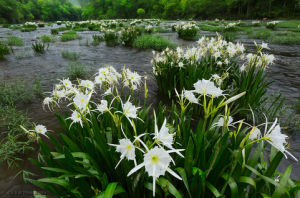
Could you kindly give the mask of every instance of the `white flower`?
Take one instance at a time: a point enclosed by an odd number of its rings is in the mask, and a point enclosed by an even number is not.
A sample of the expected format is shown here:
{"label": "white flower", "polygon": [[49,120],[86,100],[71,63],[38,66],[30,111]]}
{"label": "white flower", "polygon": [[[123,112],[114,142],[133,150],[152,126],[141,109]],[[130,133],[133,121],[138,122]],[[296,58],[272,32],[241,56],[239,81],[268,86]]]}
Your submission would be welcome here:
{"label": "white flower", "polygon": [[55,103],[54,102],[53,98],[49,97],[46,97],[43,101],[43,109],[46,104],[51,111],[52,109],[50,107],[51,103]]}
{"label": "white flower", "polygon": [[72,88],[72,83],[69,79],[65,79],[61,81],[64,86],[69,89]]}
{"label": "white flower", "polygon": [[145,167],[145,169],[148,174],[148,175],[153,177],[153,196],[155,196],[155,183],[156,179],[165,174],[166,170],[168,172],[175,177],[180,180],[182,180],[180,176],[179,176],[173,171],[169,168],[170,162],[173,161],[171,157],[167,151],[162,148],[156,147],[154,147],[146,153],[144,155],[144,162],[136,166],[129,172],[127,176],[129,176],[143,167]]}
{"label": "white flower", "polygon": [[165,146],[172,149],[173,139],[174,134],[170,134],[169,131],[169,130],[166,126],[166,117],[165,119],[162,126],[161,125],[161,129],[159,131],[158,128],[157,121],[155,112],[154,111],[155,125],[155,131],[153,139],[155,139],[158,143],[162,143]]}
{"label": "white flower", "polygon": [[71,117],[70,117],[66,119],[71,119],[72,121],[72,123],[71,123],[69,128],[71,128],[71,126],[75,123],[80,123],[81,127],[83,127],[83,125],[80,113],[79,113],[75,110],[74,112],[73,110]]}
{"label": "white flower", "polygon": [[261,134],[261,132],[257,127],[253,127],[253,128],[250,134],[249,138],[250,140],[254,140],[260,138]]}
{"label": "white flower", "polygon": [[130,97],[129,97],[128,101],[126,103],[122,104],[123,113],[128,119],[131,118],[137,118],[137,110],[141,107],[136,107],[129,101]]}
{"label": "white flower", "polygon": [[[288,154],[294,159],[297,161],[298,161],[291,153],[286,150],[286,144],[287,144],[286,140],[288,137],[288,136],[281,133],[281,129],[279,124],[277,124],[277,117],[275,121],[267,132],[265,129],[264,139],[265,137],[267,142],[268,142],[277,149],[284,154],[287,159],[287,155],[285,154]],[[267,125],[267,121],[265,124]]]}
{"label": "white flower", "polygon": [[127,68],[124,72],[125,78],[124,83],[126,86],[130,86],[128,85],[132,86],[133,89],[137,89],[135,88],[140,84],[141,80],[141,76],[136,72],[133,72],[128,69]]}
{"label": "white flower", "polygon": [[95,84],[100,84],[101,85],[104,81],[105,83],[105,75],[100,73],[100,74],[95,77]]}
{"label": "white flower", "polygon": [[125,138],[119,140],[119,145],[111,144],[108,145],[114,146],[116,147],[116,151],[120,153],[121,153],[120,159],[115,168],[117,168],[120,163],[125,157],[129,160],[134,160],[135,165],[136,165],[136,161],[135,156],[136,158],[135,152],[135,148],[133,144],[129,139]]}
{"label": "white flower", "polygon": [[108,104],[106,100],[101,100],[101,103],[99,104],[97,104],[96,109],[98,111],[101,113],[103,113],[107,111],[108,111]]}
{"label": "white flower", "polygon": [[81,80],[80,85],[81,86],[91,90],[95,89],[94,88],[94,83],[92,81],[88,80]]}
{"label": "white flower", "polygon": [[45,135],[45,134],[47,131],[46,127],[43,125],[36,125],[34,131],[38,134],[40,134]]}
{"label": "white flower", "polygon": [[220,61],[218,61],[217,64],[218,66],[222,66],[223,63]]}
{"label": "white flower", "polygon": [[179,62],[178,65],[178,67],[183,68],[184,64],[181,62]]}
{"label": "white flower", "polygon": [[209,80],[201,79],[203,80],[199,80],[194,84],[195,92],[202,95],[206,95],[210,96],[215,97],[215,98],[220,96],[223,95],[223,91],[219,88],[214,85],[214,83]]}
{"label": "white flower", "polygon": [[78,93],[73,99],[73,102],[76,107],[81,111],[87,110],[86,109],[89,102],[90,95],[86,95],[82,93]]}
{"label": "white flower", "polygon": [[193,92],[193,91],[188,90],[184,90],[183,92],[183,96],[190,102],[192,103],[196,103],[197,105],[198,101],[198,100],[195,96]]}
{"label": "white flower", "polygon": [[262,42],[261,47],[263,49],[271,49],[269,48],[267,43]]}
{"label": "white flower", "polygon": [[218,126],[218,127],[233,126],[233,118],[231,116],[227,117],[226,116],[225,120],[223,115],[222,118],[221,116],[217,123],[214,124],[213,127]]}
{"label": "white flower", "polygon": [[111,95],[112,93],[112,89],[110,88],[108,89],[107,89],[103,95],[106,96],[107,95]]}

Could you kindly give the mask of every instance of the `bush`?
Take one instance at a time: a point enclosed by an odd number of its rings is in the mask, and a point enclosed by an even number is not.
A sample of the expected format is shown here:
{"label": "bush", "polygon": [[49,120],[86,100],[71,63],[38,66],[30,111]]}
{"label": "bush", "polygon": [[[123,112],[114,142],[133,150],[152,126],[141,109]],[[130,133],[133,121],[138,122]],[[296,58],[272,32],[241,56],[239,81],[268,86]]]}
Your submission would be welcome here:
{"label": "bush", "polygon": [[284,33],[276,33],[272,35],[272,36],[268,38],[268,41],[272,43],[285,44],[292,44],[290,45],[296,44],[300,44],[300,33],[288,32]]}
{"label": "bush", "polygon": [[115,46],[119,44],[119,37],[118,33],[112,30],[107,30],[104,34],[104,38],[107,46],[111,46],[111,47]]}
{"label": "bush", "polygon": [[12,26],[9,24],[2,24],[2,27],[5,28],[10,28]]}
{"label": "bush", "polygon": [[75,52],[63,51],[62,50],[61,54],[63,58],[67,58],[66,59],[75,61],[79,59],[80,57],[80,53]]}
{"label": "bush", "polygon": [[137,37],[133,45],[135,48],[142,49],[151,49],[160,51],[166,48],[173,49],[176,47],[176,44],[175,44],[164,38],[160,36],[144,35],[140,35],[142,36]]}
{"label": "bush", "polygon": [[139,17],[143,17],[145,14],[146,13],[144,9],[142,8],[138,8],[137,10],[137,14]]}
{"label": "bush", "polygon": [[271,37],[272,33],[270,30],[264,28],[262,29],[253,30],[251,29],[246,31],[246,32],[248,36],[248,37],[257,39],[261,39],[266,40],[270,37]]}
{"label": "bush", "polygon": [[0,43],[0,59],[3,59],[5,55],[6,55],[10,53],[9,49],[7,45],[1,42]]}
{"label": "bush", "polygon": [[59,33],[58,29],[51,29],[51,34],[56,35]]}
{"label": "bush", "polygon": [[19,37],[15,36],[11,36],[7,38],[7,44],[10,46],[22,46],[24,45],[23,40]]}
{"label": "bush", "polygon": [[78,32],[74,31],[67,31],[69,32],[65,32],[61,35],[60,40],[63,42],[71,41],[72,40],[81,39],[81,36],[76,33]]}

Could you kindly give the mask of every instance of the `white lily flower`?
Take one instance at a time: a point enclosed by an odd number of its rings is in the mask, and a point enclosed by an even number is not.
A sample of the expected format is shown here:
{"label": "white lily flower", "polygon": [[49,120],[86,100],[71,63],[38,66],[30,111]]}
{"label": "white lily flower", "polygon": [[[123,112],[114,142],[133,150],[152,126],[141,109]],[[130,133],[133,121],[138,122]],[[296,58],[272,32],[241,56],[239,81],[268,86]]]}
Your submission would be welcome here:
{"label": "white lily flower", "polygon": [[126,103],[122,104],[123,113],[128,119],[131,118],[135,118],[133,119],[137,118],[137,110],[141,107],[136,107],[129,101],[130,99],[130,97],[129,97]]}
{"label": "white lily flower", "polygon": [[88,95],[86,95],[82,93],[78,93],[73,99],[73,102],[76,107],[81,111],[84,111],[86,109],[89,102],[89,100],[90,96]]}
{"label": "white lily flower", "polygon": [[94,83],[92,81],[88,80],[81,80],[80,85],[81,86],[91,90],[95,89],[94,88]]}
{"label": "white lily flower", "polygon": [[38,134],[40,134],[45,135],[45,134],[47,131],[46,127],[43,125],[36,125],[34,131]]}
{"label": "white lily flower", "polygon": [[81,114],[79,113],[75,110],[74,112],[73,110],[71,117],[70,117],[66,119],[71,119],[72,121],[72,123],[71,123],[69,128],[71,128],[71,126],[75,123],[80,123],[81,127],[83,127],[82,119],[81,118]]}
{"label": "white lily flower", "polygon": [[183,95],[189,102],[197,104],[198,102],[198,100],[195,96],[193,92],[194,91],[187,90],[183,90]]}
{"label": "white lily flower", "polygon": [[143,167],[145,167],[145,169],[148,174],[148,175],[153,177],[153,196],[155,196],[155,183],[156,179],[160,177],[161,175],[165,175],[166,171],[168,172],[175,177],[180,180],[182,180],[181,177],[169,168],[170,162],[173,161],[173,160],[169,154],[165,149],[157,147],[154,147],[146,153],[144,155],[144,162],[136,166],[129,172],[127,176],[129,176]]}
{"label": "white lily flower", "polygon": [[133,160],[136,166],[136,161],[135,156],[136,158],[135,152],[135,148],[133,144],[129,139],[125,138],[119,140],[119,144],[118,145],[112,144],[108,144],[116,147],[116,151],[120,153],[121,153],[120,159],[115,168],[117,168],[120,163],[125,157],[129,160]]}
{"label": "white lily flower", "polygon": [[101,113],[103,113],[109,110],[107,101],[105,100],[101,100],[101,103],[99,104],[97,104],[96,109],[98,111]]}
{"label": "white lily flower", "polygon": [[209,80],[201,79],[203,80],[199,80],[195,83],[194,84],[195,92],[202,95],[207,95],[215,98],[220,96],[223,95],[223,91],[219,88],[215,86],[213,82]]}

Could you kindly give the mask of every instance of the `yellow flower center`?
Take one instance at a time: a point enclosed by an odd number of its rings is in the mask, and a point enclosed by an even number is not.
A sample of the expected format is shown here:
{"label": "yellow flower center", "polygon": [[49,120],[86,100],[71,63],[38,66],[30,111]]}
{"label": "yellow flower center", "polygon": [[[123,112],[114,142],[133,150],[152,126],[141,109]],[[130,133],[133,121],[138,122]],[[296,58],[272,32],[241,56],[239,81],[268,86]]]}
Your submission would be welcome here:
{"label": "yellow flower center", "polygon": [[151,159],[151,161],[153,164],[157,164],[159,161],[159,157],[157,155],[153,155]]}
{"label": "yellow flower center", "polygon": [[85,101],[82,97],[82,99],[80,99],[80,102],[83,103]]}
{"label": "yellow flower center", "polygon": [[132,148],[130,144],[129,143],[126,147],[127,150],[131,150],[131,148]]}

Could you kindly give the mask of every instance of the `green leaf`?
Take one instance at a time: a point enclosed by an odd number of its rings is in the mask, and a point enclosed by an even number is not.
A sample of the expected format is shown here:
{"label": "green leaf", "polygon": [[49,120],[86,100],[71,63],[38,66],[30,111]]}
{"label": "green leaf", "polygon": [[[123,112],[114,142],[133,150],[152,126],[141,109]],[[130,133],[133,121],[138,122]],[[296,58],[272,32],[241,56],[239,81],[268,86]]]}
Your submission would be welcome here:
{"label": "green leaf", "polygon": [[192,197],[189,189],[189,186],[185,170],[183,168],[179,167],[174,170],[178,170],[177,171],[180,175],[182,179],[187,190],[190,197]]}
{"label": "green leaf", "polygon": [[168,189],[169,192],[177,198],[181,198],[182,196],[181,194],[174,186],[170,181],[162,177],[160,178],[159,178],[157,183],[163,188],[161,189]]}
{"label": "green leaf", "polygon": [[221,197],[222,195],[217,189],[217,188],[213,186],[213,185],[208,182],[206,182],[206,185],[209,190],[213,193],[215,197]]}
{"label": "green leaf", "polygon": [[112,198],[114,194],[115,195],[125,192],[125,191],[122,186],[118,185],[118,183],[116,182],[112,182],[114,183],[109,183],[105,190],[105,191],[94,197],[95,198]]}
{"label": "green leaf", "polygon": [[251,185],[255,188],[256,188],[256,184],[254,180],[250,177],[244,176],[242,176],[240,177],[238,182],[245,183]]}
{"label": "green leaf", "polygon": [[43,178],[36,181],[47,183],[51,183],[59,185],[65,187],[66,189],[70,189],[70,186],[68,182],[64,179],[60,179],[53,177],[49,177],[47,178]]}
{"label": "green leaf", "polygon": [[[292,171],[292,167],[290,164],[286,170],[283,175],[280,179],[280,183],[282,186],[286,186],[290,177],[291,171]],[[277,197],[279,198],[283,196],[285,192],[280,188],[276,188],[275,192],[273,193],[272,198],[277,198]]]}

